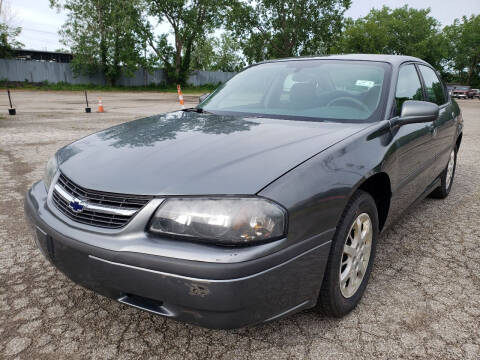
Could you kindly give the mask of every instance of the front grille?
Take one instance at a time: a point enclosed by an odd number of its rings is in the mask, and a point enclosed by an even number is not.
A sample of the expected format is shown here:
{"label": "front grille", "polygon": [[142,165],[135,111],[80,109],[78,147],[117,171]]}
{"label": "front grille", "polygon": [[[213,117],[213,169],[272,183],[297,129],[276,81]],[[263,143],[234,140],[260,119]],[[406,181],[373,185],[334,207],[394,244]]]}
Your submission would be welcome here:
{"label": "front grille", "polygon": [[55,188],[53,192],[53,201],[55,205],[64,215],[77,222],[94,226],[106,228],[119,228],[125,225],[134,217],[137,212],[152,199],[148,196],[143,196],[127,195],[103,192],[86,189],[74,183],[64,175],[60,174],[57,183],[68,195],[92,205],[103,206],[112,209],[124,209],[135,210],[134,214],[128,216],[124,215],[104,213],[102,211],[86,209],[80,212],[76,212],[71,209],[69,205],[69,201],[62,196]]}

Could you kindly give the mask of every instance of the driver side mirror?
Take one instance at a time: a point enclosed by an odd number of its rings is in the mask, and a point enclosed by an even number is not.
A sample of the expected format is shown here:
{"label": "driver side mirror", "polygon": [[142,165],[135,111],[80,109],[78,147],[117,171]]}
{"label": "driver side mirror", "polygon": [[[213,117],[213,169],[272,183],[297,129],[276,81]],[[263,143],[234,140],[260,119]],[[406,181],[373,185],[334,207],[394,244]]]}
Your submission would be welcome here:
{"label": "driver side mirror", "polygon": [[206,94],[202,94],[199,98],[199,103],[201,103],[209,97],[211,93],[204,93]]}
{"label": "driver side mirror", "polygon": [[439,113],[439,106],[433,103],[422,101],[408,100],[403,103],[400,117],[394,120],[393,126],[402,126],[407,124],[422,123],[435,121],[438,117]]}

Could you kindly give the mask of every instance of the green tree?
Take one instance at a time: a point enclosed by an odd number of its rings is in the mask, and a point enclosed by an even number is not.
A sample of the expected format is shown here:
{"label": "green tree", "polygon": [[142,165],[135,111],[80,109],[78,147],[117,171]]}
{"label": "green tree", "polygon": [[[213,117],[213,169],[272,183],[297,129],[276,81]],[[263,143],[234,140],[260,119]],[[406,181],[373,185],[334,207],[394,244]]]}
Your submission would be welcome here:
{"label": "green tree", "polygon": [[142,9],[138,0],[50,0],[50,5],[67,10],[67,20],[60,32],[63,44],[71,50],[74,56],[72,63],[72,67],[77,74],[90,74],[102,72],[109,84],[114,85],[121,75],[131,75],[138,65],[144,63],[144,59],[141,55],[143,41],[138,35],[137,27]]}
{"label": "green tree", "polygon": [[24,45],[15,39],[21,33],[21,27],[12,28],[5,24],[0,23],[0,58],[10,58],[13,54],[13,49],[20,48]]}
{"label": "green tree", "polygon": [[347,19],[345,29],[338,43],[334,48],[334,52],[348,53],[393,54],[414,56],[422,59],[439,68],[446,53],[446,44],[442,35],[439,22],[434,18],[430,16],[430,9],[414,9],[406,6],[392,10],[385,6],[381,10],[372,9],[368,15],[357,20]]}
{"label": "green tree", "polygon": [[20,48],[24,46],[22,43],[17,40],[17,38],[21,32],[21,27],[15,26],[12,20],[13,16],[10,10],[9,3],[4,0],[0,0],[0,58],[6,58],[11,57],[13,53],[12,50],[16,48]]}
{"label": "green tree", "polygon": [[215,62],[211,70],[216,70],[230,72],[237,72],[242,70],[246,65],[243,57],[241,51],[242,50],[240,42],[230,33],[224,32],[217,41]]}
{"label": "green tree", "polygon": [[243,51],[249,63],[260,61],[266,59],[308,55],[323,54],[327,53],[332,44],[341,32],[344,13],[351,5],[351,0],[246,0],[248,1],[235,3],[232,11],[229,16],[229,27],[241,41]]}
{"label": "green tree", "polygon": [[190,68],[196,70],[222,71],[231,72],[237,72],[241,70],[245,67],[245,63],[241,51],[240,43],[228,32],[224,32],[218,37],[212,37],[201,39],[196,45],[192,55]]}
{"label": "green tree", "polygon": [[461,19],[456,19],[452,25],[444,28],[444,32],[449,44],[447,60],[447,68],[455,71],[457,80],[471,85],[480,86],[480,15],[474,16],[473,14],[470,18],[464,17]]}
{"label": "green tree", "polygon": [[207,71],[212,70],[215,62],[216,52],[217,39],[214,37],[204,37],[197,41],[191,55],[190,69],[195,70],[203,70]]}
{"label": "green tree", "polygon": [[151,25],[147,23],[144,27],[145,36],[150,46],[163,64],[171,81],[182,83],[186,81],[190,68],[192,54],[197,44],[201,46],[202,39],[210,34],[221,25],[225,16],[228,6],[228,0],[146,0],[149,15],[157,19],[159,23],[167,22],[170,25],[174,40],[173,47],[169,41],[168,34],[163,34],[155,37],[154,30]]}

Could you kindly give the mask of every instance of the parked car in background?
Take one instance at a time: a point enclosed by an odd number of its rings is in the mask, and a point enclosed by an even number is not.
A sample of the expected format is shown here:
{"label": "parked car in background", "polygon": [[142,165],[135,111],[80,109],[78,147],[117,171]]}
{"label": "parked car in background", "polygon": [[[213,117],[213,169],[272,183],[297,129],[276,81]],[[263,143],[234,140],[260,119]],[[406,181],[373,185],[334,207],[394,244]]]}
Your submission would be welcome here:
{"label": "parked car in background", "polygon": [[480,89],[473,89],[471,90],[472,96],[472,98],[476,98],[480,99]]}
{"label": "parked car in background", "polygon": [[470,86],[464,86],[456,85],[458,86],[454,86],[452,93],[452,97],[460,99],[469,99],[473,98],[475,93],[471,88]]}
{"label": "parked car in background", "polygon": [[[450,98],[438,74],[428,63],[414,57],[373,55],[342,55],[269,61],[249,67],[221,86],[196,107],[128,122],[86,137],[62,148],[48,161],[43,179],[30,187],[25,200],[26,215],[33,225],[36,241],[44,256],[71,279],[81,285],[125,304],[157,314],[211,328],[233,328],[268,322],[308,308],[315,308],[331,316],[339,317],[348,313],[360,302],[372,270],[378,237],[414,203],[429,195],[440,198],[447,197],[452,187],[458,151],[462,140],[463,120],[457,103]],[[385,297],[386,303],[390,294],[375,293],[370,296]]]}

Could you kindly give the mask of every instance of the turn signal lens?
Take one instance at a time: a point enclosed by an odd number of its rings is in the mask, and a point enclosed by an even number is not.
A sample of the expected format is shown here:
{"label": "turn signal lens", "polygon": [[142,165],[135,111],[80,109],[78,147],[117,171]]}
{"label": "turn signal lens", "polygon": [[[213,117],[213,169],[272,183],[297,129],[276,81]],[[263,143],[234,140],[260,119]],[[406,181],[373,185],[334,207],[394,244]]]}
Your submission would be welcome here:
{"label": "turn signal lens", "polygon": [[49,191],[53,178],[55,175],[58,169],[58,164],[56,159],[56,155],[53,155],[48,161],[45,168],[43,179],[47,192]]}

